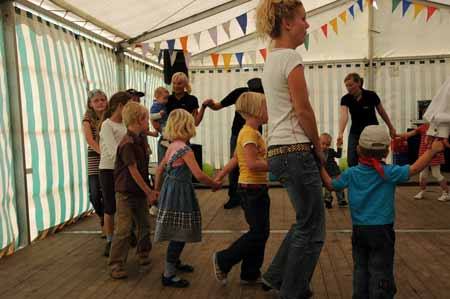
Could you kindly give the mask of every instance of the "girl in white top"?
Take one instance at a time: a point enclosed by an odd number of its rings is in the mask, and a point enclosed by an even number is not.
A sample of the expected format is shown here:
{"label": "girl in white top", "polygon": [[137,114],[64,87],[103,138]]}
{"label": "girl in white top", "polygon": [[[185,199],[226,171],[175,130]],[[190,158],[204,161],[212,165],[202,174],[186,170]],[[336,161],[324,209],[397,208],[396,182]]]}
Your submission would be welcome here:
{"label": "girl in white top", "polygon": [[306,21],[305,10],[300,0],[261,0],[256,13],[256,26],[259,34],[270,37],[274,47],[268,54],[263,73],[262,80],[267,102],[269,120],[268,125],[268,161],[269,169],[280,181],[287,190],[296,214],[296,222],[289,231],[266,273],[261,276],[265,289],[279,289],[281,298],[308,298],[312,296],[309,285],[324,242],[325,232],[324,204],[322,199],[321,180],[317,161],[324,162],[315,116],[309,100],[302,59],[296,48],[304,42],[309,25]]}
{"label": "girl in white top", "polygon": [[105,115],[100,131],[100,156],[99,173],[100,183],[102,191],[104,203],[104,223],[107,242],[104,254],[105,256],[109,256],[114,228],[114,216],[116,208],[115,202],[114,181],[113,175],[117,148],[120,142],[126,134],[127,130],[125,126],[122,122],[122,111],[127,102],[131,99],[131,95],[125,92],[118,92],[112,96],[109,102],[109,107]]}

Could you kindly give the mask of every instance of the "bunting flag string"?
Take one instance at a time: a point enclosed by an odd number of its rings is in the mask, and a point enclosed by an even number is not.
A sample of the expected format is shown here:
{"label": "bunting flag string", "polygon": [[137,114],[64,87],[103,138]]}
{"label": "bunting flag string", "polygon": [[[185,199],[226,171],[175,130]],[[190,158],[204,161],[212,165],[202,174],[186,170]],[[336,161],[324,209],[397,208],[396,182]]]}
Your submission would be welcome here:
{"label": "bunting flag string", "polygon": [[411,4],[414,8],[414,13],[413,18],[415,19],[420,15],[422,11],[426,8],[427,14],[426,18],[426,22],[428,22],[438,9],[438,8],[431,6],[427,6],[421,3],[417,3],[413,1],[405,0],[392,0],[392,12],[393,14],[401,3],[402,5],[402,17],[404,17],[411,6]]}

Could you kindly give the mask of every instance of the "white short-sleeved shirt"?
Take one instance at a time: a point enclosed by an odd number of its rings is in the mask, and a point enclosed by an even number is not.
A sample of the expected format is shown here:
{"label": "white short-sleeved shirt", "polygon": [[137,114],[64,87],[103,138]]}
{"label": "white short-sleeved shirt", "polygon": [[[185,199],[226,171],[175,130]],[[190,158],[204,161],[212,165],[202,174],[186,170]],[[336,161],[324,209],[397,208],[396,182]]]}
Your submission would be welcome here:
{"label": "white short-sleeved shirt", "polygon": [[268,54],[264,68],[262,80],[267,101],[268,114],[269,118],[268,125],[268,145],[285,145],[310,142],[309,138],[305,135],[304,131],[298,122],[292,103],[288,87],[288,76],[295,67],[303,64],[302,56],[296,50],[283,48],[284,49],[274,49]]}
{"label": "white short-sleeved shirt", "polygon": [[127,130],[123,123],[118,123],[114,122],[107,118],[102,124],[100,132],[100,139],[99,143],[100,147],[100,160],[99,169],[114,169],[117,149],[119,144],[127,132]]}

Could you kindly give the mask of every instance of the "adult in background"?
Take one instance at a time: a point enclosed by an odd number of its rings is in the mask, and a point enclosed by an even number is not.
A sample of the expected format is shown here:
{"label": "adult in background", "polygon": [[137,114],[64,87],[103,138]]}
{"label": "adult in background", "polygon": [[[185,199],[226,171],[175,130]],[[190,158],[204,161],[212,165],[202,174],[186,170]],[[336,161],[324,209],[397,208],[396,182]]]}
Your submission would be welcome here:
{"label": "adult in background", "polygon": [[198,100],[195,96],[190,94],[192,90],[190,85],[189,80],[186,74],[182,72],[176,72],[172,77],[172,93],[169,97],[166,106],[168,116],[174,109],[183,109],[187,111],[193,115],[195,122],[195,126],[199,125],[203,118],[204,112],[206,107],[208,103],[203,103],[199,111],[199,107]]}
{"label": "adult in background", "polygon": [[[205,100],[203,103],[213,110],[217,111],[235,104],[240,95],[246,92],[251,91],[260,93],[264,93],[262,83],[260,78],[252,78],[247,83],[247,87],[243,87],[237,88],[232,91],[223,99],[219,102],[209,99]],[[237,192],[239,173],[239,169],[237,166],[229,175],[229,187],[228,192],[229,200],[224,206],[225,209],[230,209],[240,205],[241,198]],[[237,112],[235,112],[231,131],[230,144],[230,158],[233,157],[236,145],[238,135],[245,123],[245,119]],[[258,131],[262,132],[262,128],[260,126]]]}
{"label": "adult in background", "polygon": [[135,102],[140,103],[140,98],[145,96],[145,93],[140,91],[138,91],[134,89],[129,89],[125,91],[131,95],[131,101]]}
{"label": "adult in background", "polygon": [[364,128],[369,125],[377,125],[379,124],[377,119],[375,109],[388,126],[391,138],[395,138],[396,132],[390,120],[390,119],[382,105],[380,99],[376,93],[372,91],[363,89],[363,80],[358,73],[350,73],[345,78],[344,82],[348,93],[341,98],[341,115],[339,133],[337,140],[338,147],[343,144],[343,136],[348,120],[349,111],[352,122],[348,138],[347,158],[348,166],[356,166],[358,163],[358,156],[356,148],[358,144],[360,135]]}
{"label": "adult in background", "polygon": [[289,230],[266,273],[262,275],[264,289],[273,288],[280,290],[280,297],[286,299],[311,298],[310,282],[324,243],[325,235],[325,214],[322,193],[322,185],[319,168],[325,161],[320,142],[315,115],[309,100],[302,57],[295,49],[304,43],[309,24],[307,23],[305,9],[299,0],[261,0],[256,10],[256,27],[258,33],[271,37],[274,47],[267,55],[262,80],[266,97],[269,117],[268,126],[268,168],[280,181],[287,191],[295,213],[296,221]]}

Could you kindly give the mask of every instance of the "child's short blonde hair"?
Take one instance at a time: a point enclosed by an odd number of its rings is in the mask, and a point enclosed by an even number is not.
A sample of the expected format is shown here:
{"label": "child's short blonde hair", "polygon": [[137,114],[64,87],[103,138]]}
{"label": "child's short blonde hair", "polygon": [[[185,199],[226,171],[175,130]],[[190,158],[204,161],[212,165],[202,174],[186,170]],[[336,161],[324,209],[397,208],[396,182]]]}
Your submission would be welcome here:
{"label": "child's short blonde hair", "polygon": [[264,94],[259,93],[255,92],[246,92],[241,94],[237,101],[235,105],[236,111],[240,113],[245,120],[249,117],[260,117],[262,114],[262,108],[265,103],[265,98]]}
{"label": "child's short blonde hair", "polygon": [[172,141],[178,139],[186,139],[188,140],[196,135],[196,130],[194,118],[190,113],[183,109],[175,109],[170,113],[164,132],[164,137]]}
{"label": "child's short blonde hair", "polygon": [[163,94],[164,93],[169,93],[169,91],[164,87],[160,87],[156,88],[156,89],[154,93],[154,97],[157,98]]}
{"label": "child's short blonde hair", "polygon": [[177,73],[173,74],[171,82],[173,83],[174,80],[179,79],[183,80],[185,83],[186,84],[185,87],[186,92],[190,94],[192,92],[192,88],[189,82],[189,78],[187,76],[184,72],[175,72]]}
{"label": "child's short blonde hair", "polygon": [[329,140],[332,141],[332,136],[328,133],[325,132],[321,134],[320,137],[320,138],[325,137]]}
{"label": "child's short blonde hair", "polygon": [[129,101],[125,106],[122,112],[122,119],[126,127],[138,123],[138,121],[147,115],[148,113],[147,109],[142,105],[136,102]]}

